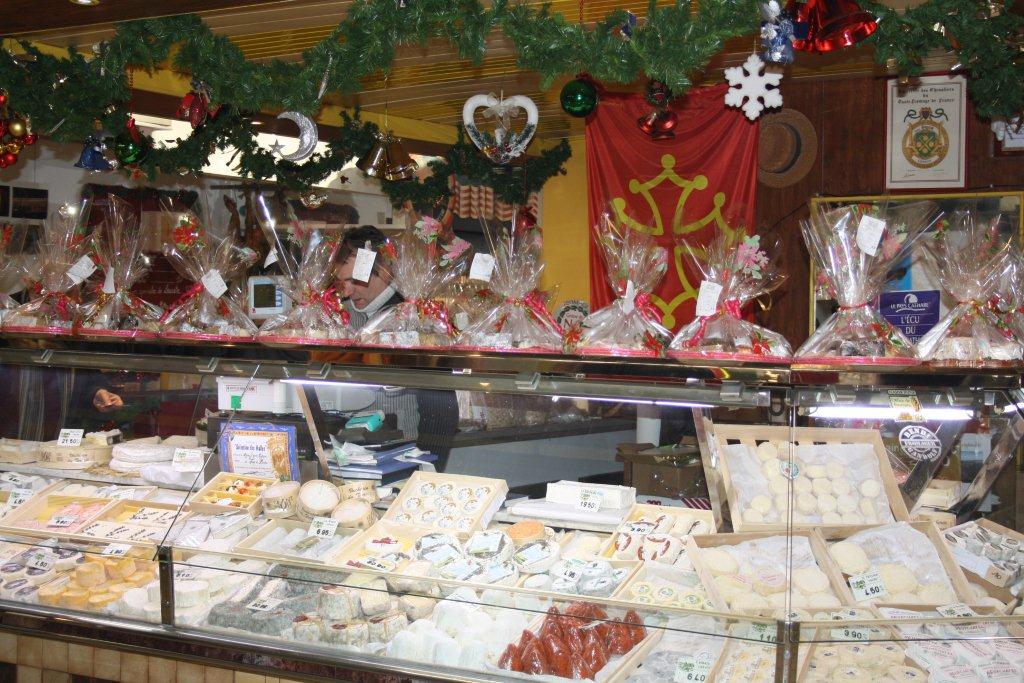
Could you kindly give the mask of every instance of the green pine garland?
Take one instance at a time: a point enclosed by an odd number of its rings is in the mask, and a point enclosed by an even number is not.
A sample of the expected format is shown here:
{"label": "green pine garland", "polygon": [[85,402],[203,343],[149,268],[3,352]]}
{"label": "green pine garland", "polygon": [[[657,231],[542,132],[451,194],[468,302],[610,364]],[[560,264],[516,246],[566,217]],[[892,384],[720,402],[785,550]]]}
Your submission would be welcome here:
{"label": "green pine garland", "polygon": [[[62,58],[46,55],[27,44],[28,60],[0,50],[0,86],[9,90],[13,107],[32,118],[36,131],[62,142],[81,142],[92,130],[95,119],[112,132],[122,130],[127,116],[122,108],[130,95],[128,68],[153,70],[164,65],[207,83],[214,103],[226,105],[226,112],[172,150],[156,150],[142,166],[142,171],[198,172],[214,148],[235,147],[242,174],[259,180],[276,175],[290,187],[303,187],[322,179],[366,148],[374,129],[355,118],[345,120],[342,135],[327,154],[298,165],[276,160],[255,145],[244,114],[267,110],[295,110],[312,116],[319,110],[321,82],[329,93],[357,93],[364,78],[388,72],[400,45],[422,45],[434,37],[449,41],[462,58],[478,64],[485,56],[487,35],[499,29],[514,43],[519,67],[540,73],[546,88],[558,77],[584,72],[603,82],[630,83],[645,75],[664,81],[678,96],[685,93],[728,39],[755,34],[759,25],[758,0],[699,0],[695,8],[682,0],[663,8],[651,0],[646,18],[627,41],[618,33],[626,15],[618,10],[589,28],[544,6],[537,8],[501,0],[416,0],[403,9],[393,0],[356,0],[334,31],[295,62],[273,60],[251,63],[227,37],[216,35],[194,14],[122,23],[92,60],[74,50]],[[900,14],[871,0],[864,0],[867,8],[881,18],[877,32],[868,39],[880,64],[894,65],[901,74],[919,75],[925,55],[939,48],[956,54],[965,67],[971,96],[982,117],[1012,116],[1024,109],[1024,61],[1020,47],[1024,17],[1012,11],[1015,0],[993,0],[994,12],[980,0],[929,0]],[[519,189],[502,181],[501,197],[519,196]],[[497,183],[495,169],[483,169],[479,171]],[[474,167],[485,163],[474,154]]]}

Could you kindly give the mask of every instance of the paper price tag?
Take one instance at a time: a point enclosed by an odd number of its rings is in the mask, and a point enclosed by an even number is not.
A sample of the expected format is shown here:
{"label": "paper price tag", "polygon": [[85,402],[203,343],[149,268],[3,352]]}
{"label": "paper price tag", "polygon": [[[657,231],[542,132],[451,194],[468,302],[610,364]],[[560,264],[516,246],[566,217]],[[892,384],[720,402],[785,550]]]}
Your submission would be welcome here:
{"label": "paper price tag", "polygon": [[486,282],[490,282],[492,277],[495,264],[495,259],[491,254],[481,253],[476,253],[472,261],[469,274],[470,279]]}
{"label": "paper price tag", "polygon": [[274,263],[278,262],[278,253],[275,247],[270,250],[263,264],[264,267],[268,267]]}
{"label": "paper price tag", "polygon": [[723,288],[720,284],[706,280],[701,282],[700,288],[697,296],[695,314],[698,317],[705,317],[714,315],[718,308],[719,299]]}
{"label": "paper price tag", "polygon": [[19,486],[25,483],[25,478],[21,474],[14,472],[6,472],[0,475],[0,480],[14,484],[17,486]]}
{"label": "paper price tag", "polygon": [[227,291],[228,287],[220,272],[216,269],[212,269],[204,274],[201,279],[201,283],[209,294],[215,298],[219,298]]}
{"label": "paper price tag", "polygon": [[361,282],[368,282],[370,278],[377,255],[376,251],[360,247],[357,251],[355,261],[351,275],[352,279]]}
{"label": "paper price tag", "polygon": [[625,524],[623,528],[623,532],[628,534],[645,535],[649,534],[654,530],[655,525],[649,522],[630,522]]}
{"label": "paper price tag", "polygon": [[192,473],[199,472],[203,469],[204,459],[202,449],[182,448],[176,448],[173,455],[172,463],[172,467],[175,471],[185,473]]}
{"label": "paper price tag", "polygon": [[582,578],[583,574],[583,563],[576,561],[568,561],[561,569],[559,573],[561,577],[568,581],[576,581]]}
{"label": "paper price tag", "polygon": [[882,598],[889,596],[888,595],[877,569],[873,569],[866,572],[850,577],[849,584],[856,601],[875,600]]}
{"label": "paper price tag", "polygon": [[710,653],[703,651],[695,655],[683,655],[677,661],[676,668],[674,672],[673,679],[674,683],[702,683],[708,679],[712,664],[712,657]]}
{"label": "paper price tag", "polygon": [[174,581],[186,581],[195,579],[196,575],[194,570],[190,567],[177,567],[174,571]]}
{"label": "paper price tag", "polygon": [[328,538],[335,536],[339,524],[339,520],[327,517],[314,517],[307,531],[307,537]]}
{"label": "paper price tag", "polygon": [[76,285],[80,284],[91,276],[96,270],[96,265],[88,255],[84,255],[71,266],[66,274],[73,280]]}
{"label": "paper price tag", "polygon": [[600,491],[593,489],[580,489],[575,506],[576,510],[587,512],[595,512],[599,510],[603,499],[603,495]]}
{"label": "paper price tag", "polygon": [[376,558],[367,558],[360,563],[366,568],[378,571],[386,572],[391,571],[392,568],[387,565]]}
{"label": "paper price tag", "polygon": [[84,435],[84,429],[61,429],[59,433],[57,445],[61,447],[77,447],[81,445]]}
{"label": "paper price tag", "polygon": [[108,268],[105,272],[104,282],[102,286],[102,292],[108,294],[112,294],[116,293],[116,290],[114,278],[114,272],[112,268]]}
{"label": "paper price tag", "polygon": [[501,534],[495,533],[488,533],[475,536],[471,539],[472,541],[467,549],[468,551],[478,553],[494,553],[498,551],[502,538]]}
{"label": "paper price tag", "polygon": [[863,215],[861,218],[857,228],[856,239],[857,246],[864,252],[872,256],[876,255],[880,241],[886,227],[886,222],[868,215]]}
{"label": "paper price tag", "polygon": [[627,280],[625,292],[623,296],[623,304],[622,308],[624,313],[631,313],[635,308],[636,289],[632,280]]}
{"label": "paper price tag", "polygon": [[48,553],[35,553],[26,563],[29,568],[45,571],[52,569],[54,565],[54,557]]}
{"label": "paper price tag", "polygon": [[847,627],[831,629],[831,635],[833,639],[840,640],[865,641],[869,640],[871,635],[871,630],[865,627],[849,626]]}
{"label": "paper price tag", "polygon": [[110,493],[108,497],[112,499],[118,500],[123,499],[130,500],[134,498],[135,491],[131,488],[119,488]]}
{"label": "paper price tag", "polygon": [[777,630],[775,624],[761,623],[753,623],[749,625],[748,638],[762,642],[776,642]]}
{"label": "paper price tag", "polygon": [[8,498],[7,505],[9,509],[15,509],[29,500],[34,495],[34,491],[30,489],[14,489],[10,494]]}
{"label": "paper price tag", "polygon": [[977,613],[970,607],[963,603],[954,603],[937,607],[936,611],[941,615],[948,618],[962,617],[963,618],[976,617]]}
{"label": "paper price tag", "polygon": [[258,598],[247,604],[247,609],[254,611],[268,611],[273,609],[280,605],[283,599],[272,598],[266,597],[268,598]]}
{"label": "paper price tag", "polygon": [[59,515],[50,519],[47,526],[63,528],[72,526],[77,521],[75,517],[71,515]]}
{"label": "paper price tag", "polygon": [[131,550],[132,546],[128,544],[113,543],[106,546],[101,552],[102,555],[109,556],[124,556]]}

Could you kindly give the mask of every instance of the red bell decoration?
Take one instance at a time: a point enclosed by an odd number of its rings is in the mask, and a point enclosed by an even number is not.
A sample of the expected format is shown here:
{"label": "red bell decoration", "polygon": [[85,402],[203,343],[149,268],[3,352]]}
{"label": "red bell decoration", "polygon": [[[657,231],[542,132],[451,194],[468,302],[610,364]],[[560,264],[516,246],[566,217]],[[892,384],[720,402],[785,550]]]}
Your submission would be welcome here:
{"label": "red bell decoration", "polygon": [[675,111],[668,109],[655,109],[645,116],[639,118],[637,124],[640,130],[656,141],[661,140],[673,139],[675,137],[674,130],[678,122],[678,117]]}
{"label": "red bell decoration", "polygon": [[188,120],[193,129],[202,125],[209,119],[216,118],[221,106],[210,107],[210,95],[208,85],[194,78],[191,82],[192,90],[184,96],[176,112],[176,117],[182,120]]}
{"label": "red bell decoration", "polygon": [[877,22],[875,16],[861,8],[855,0],[809,0],[805,3],[790,0],[787,9],[794,21],[794,33],[796,38],[793,42],[794,49],[807,52],[827,52],[852,46],[874,33],[877,28]]}
{"label": "red bell decoration", "polygon": [[531,208],[521,207],[516,213],[514,220],[514,230],[515,234],[520,235],[534,229],[537,225],[537,219]]}

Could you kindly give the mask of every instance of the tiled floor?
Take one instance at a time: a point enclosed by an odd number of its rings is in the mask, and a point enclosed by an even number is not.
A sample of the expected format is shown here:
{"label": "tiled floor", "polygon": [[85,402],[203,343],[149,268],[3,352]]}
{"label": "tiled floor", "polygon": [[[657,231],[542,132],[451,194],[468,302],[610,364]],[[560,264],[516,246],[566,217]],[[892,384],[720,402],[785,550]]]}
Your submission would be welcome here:
{"label": "tiled floor", "polygon": [[72,644],[0,632],[0,683],[301,683],[293,680],[235,671],[168,659]]}

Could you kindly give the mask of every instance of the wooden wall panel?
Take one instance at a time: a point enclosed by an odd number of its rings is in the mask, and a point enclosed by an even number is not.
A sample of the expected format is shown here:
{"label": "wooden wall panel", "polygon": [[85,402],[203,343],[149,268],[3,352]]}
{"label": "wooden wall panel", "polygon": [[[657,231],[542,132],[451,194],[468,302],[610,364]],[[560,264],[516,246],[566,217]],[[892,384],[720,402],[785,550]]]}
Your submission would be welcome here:
{"label": "wooden wall panel", "polygon": [[[807,201],[816,195],[835,196],[885,193],[886,78],[862,77],[827,81],[783,81],[782,90],[786,107],[798,110],[810,119],[818,132],[819,153],[816,165],[802,181],[785,188],[759,187],[758,224],[763,227],[775,226],[784,244],[783,266],[790,276],[774,295],[772,308],[759,316],[763,323],[784,334],[796,348],[809,334],[809,258],[799,232],[799,220],[808,216]],[[977,118],[970,107],[967,128],[967,183],[964,191],[1024,189],[1024,155],[996,156],[989,122]]]}

